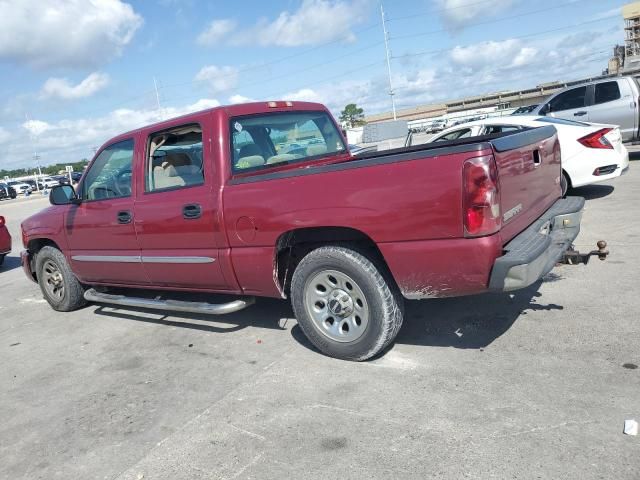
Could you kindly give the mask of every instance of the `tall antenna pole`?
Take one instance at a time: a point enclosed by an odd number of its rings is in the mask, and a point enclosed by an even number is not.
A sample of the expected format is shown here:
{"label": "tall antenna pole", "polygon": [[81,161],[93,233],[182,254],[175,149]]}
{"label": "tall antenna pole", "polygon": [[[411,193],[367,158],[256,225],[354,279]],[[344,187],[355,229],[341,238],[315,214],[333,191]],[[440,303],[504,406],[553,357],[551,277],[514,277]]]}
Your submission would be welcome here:
{"label": "tall antenna pole", "polygon": [[386,28],[386,24],[384,11],[383,6],[381,1],[380,5],[385,47],[387,68],[388,74],[389,89],[389,93],[391,100],[393,115],[393,119],[397,121],[396,111],[392,81],[390,61],[390,55],[388,43],[388,33]]}
{"label": "tall antenna pole", "polygon": [[[35,136],[30,130],[30,139],[32,143],[32,147],[34,151],[33,158],[35,163],[38,170],[38,175],[33,174],[35,177],[36,189],[39,193],[40,189],[39,186],[38,179],[42,177],[40,162],[40,155],[38,155],[35,143]],[[27,122],[30,122],[31,120],[27,112],[25,112],[25,117]]]}
{"label": "tall antenna pole", "polygon": [[163,115],[160,100],[159,92],[155,76],[154,75],[153,79],[155,91],[156,96],[157,106],[161,119],[163,119]]}

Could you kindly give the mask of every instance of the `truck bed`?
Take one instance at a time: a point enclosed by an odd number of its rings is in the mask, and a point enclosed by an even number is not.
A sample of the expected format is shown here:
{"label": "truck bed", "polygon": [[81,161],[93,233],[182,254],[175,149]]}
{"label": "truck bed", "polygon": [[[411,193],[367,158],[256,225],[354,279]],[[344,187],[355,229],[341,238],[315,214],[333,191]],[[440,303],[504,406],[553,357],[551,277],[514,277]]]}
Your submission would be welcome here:
{"label": "truck bed", "polygon": [[[560,157],[555,127],[549,126],[526,131],[479,137],[372,153],[350,160],[262,173],[232,178],[224,188],[225,221],[232,253],[234,270],[241,285],[251,285],[250,294],[276,296],[280,293],[273,290],[273,269],[274,247],[284,233],[300,229],[335,227],[343,227],[361,232],[378,245],[403,292],[411,292],[415,286],[449,284],[450,294],[475,293],[486,290],[490,269],[506,243],[532,223],[560,197],[560,185],[554,183],[560,172]],[[503,222],[502,231],[488,237],[466,238],[463,229],[462,194],[462,171],[465,160],[479,156],[494,156],[498,167],[502,207],[502,212],[517,212]],[[247,232],[238,232],[237,225],[241,219],[259,219],[247,240]],[[537,149],[543,164],[539,167],[533,167],[532,156]],[[465,278],[454,279],[457,271]]]}

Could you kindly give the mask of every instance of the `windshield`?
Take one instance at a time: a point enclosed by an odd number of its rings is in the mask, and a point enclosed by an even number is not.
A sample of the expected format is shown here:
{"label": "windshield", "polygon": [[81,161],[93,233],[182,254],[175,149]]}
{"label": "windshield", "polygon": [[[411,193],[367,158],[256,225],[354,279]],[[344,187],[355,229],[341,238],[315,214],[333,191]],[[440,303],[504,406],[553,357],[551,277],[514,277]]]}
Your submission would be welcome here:
{"label": "windshield", "polygon": [[289,164],[347,151],[342,137],[327,112],[308,112],[273,113],[231,118],[230,127],[232,139],[232,168],[234,172],[240,172],[266,169],[273,165]]}

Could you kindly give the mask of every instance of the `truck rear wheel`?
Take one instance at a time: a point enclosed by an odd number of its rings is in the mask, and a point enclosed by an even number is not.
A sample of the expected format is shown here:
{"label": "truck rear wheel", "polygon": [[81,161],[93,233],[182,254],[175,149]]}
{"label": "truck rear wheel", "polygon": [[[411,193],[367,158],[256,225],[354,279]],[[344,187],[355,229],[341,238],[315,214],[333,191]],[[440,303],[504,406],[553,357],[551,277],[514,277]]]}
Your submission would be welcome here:
{"label": "truck rear wheel", "polygon": [[328,246],[314,249],[302,259],[293,275],[291,287],[292,306],[299,324],[306,336],[320,351],[329,356],[347,360],[363,361],[375,356],[395,339],[403,321],[403,300],[393,281],[388,282],[380,268],[366,256],[352,249],[335,246]]}
{"label": "truck rear wheel", "polygon": [[38,282],[44,297],[54,310],[66,312],[76,310],[86,305],[86,301],[84,298],[84,289],[72,272],[64,256],[58,249],[48,246],[44,246],[38,253],[36,259],[36,269]]}

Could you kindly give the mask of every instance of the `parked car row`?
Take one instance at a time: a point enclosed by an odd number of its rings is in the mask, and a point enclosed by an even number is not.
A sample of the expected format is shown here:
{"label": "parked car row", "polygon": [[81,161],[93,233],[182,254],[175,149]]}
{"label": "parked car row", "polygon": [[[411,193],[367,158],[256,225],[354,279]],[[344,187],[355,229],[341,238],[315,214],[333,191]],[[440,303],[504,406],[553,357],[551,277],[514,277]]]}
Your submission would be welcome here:
{"label": "parked car row", "polygon": [[[21,194],[28,194],[37,191],[48,190],[56,186],[63,185],[68,185],[72,183],[77,183],[80,179],[82,175],[80,172],[72,172],[71,177],[72,182],[71,183],[68,174],[45,177],[41,177],[36,180],[35,179],[17,180],[12,180],[5,183],[0,183],[0,185],[4,186],[5,194],[0,193],[0,199],[5,198],[16,198],[16,195]],[[12,195],[7,191],[7,187],[11,188],[14,194]]]}

